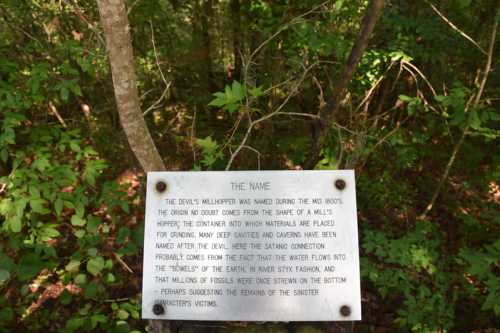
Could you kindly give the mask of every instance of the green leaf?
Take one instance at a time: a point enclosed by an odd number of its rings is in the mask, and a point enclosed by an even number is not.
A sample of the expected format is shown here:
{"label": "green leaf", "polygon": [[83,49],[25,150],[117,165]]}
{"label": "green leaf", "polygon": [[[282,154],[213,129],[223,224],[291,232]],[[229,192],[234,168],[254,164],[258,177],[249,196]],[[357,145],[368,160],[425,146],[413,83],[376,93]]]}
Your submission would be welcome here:
{"label": "green leaf", "polygon": [[404,102],[411,102],[415,99],[411,97],[406,95],[400,95],[399,94],[398,99]]}
{"label": "green leaf", "polygon": [[71,224],[74,226],[85,226],[86,222],[86,220],[77,215],[73,215],[71,218]]}
{"label": "green leaf", "polygon": [[75,202],[75,211],[76,215],[82,218],[84,218],[83,217],[85,211],[85,207],[83,202],[80,200],[84,199],[80,197],[76,199],[79,200]]}
{"label": "green leaf", "polygon": [[7,323],[14,319],[14,312],[11,307],[6,307],[1,309],[0,310],[0,323]]}
{"label": "green leaf", "polygon": [[109,269],[109,270],[113,268],[113,260],[109,259],[107,261],[106,259],[105,265],[105,269]]}
{"label": "green leaf", "polygon": [[79,285],[82,285],[86,283],[87,282],[87,278],[86,274],[80,273],[82,274],[78,274],[74,279],[74,282]]}
{"label": "green leaf", "polygon": [[79,267],[81,263],[79,260],[71,260],[65,267],[65,269],[66,271],[74,273],[79,271]]}
{"label": "green leaf", "polygon": [[263,95],[263,92],[262,87],[253,87],[253,88],[249,90],[250,95],[255,98],[259,97]]}
{"label": "green leaf", "polygon": [[28,203],[29,202],[28,199],[24,198],[20,198],[14,202],[15,210],[17,216],[22,217],[24,214],[24,210],[25,210]]}
{"label": "green leaf", "polygon": [[40,172],[44,172],[46,170],[51,166],[50,162],[46,156],[40,156],[33,162],[32,167],[40,171]]}
{"label": "green leaf", "polygon": [[0,161],[4,162],[3,163],[7,162],[9,154],[8,153],[7,149],[1,149],[0,152]]}
{"label": "green leaf", "polygon": [[242,84],[237,81],[233,81],[232,86],[226,85],[223,93],[221,92],[217,92],[212,95],[217,97],[208,104],[210,106],[221,107],[231,113],[235,112],[241,107],[241,103],[244,99],[246,95],[246,89]]}
{"label": "green leaf", "polygon": [[87,263],[87,271],[93,275],[96,276],[100,274],[104,267],[105,263],[104,259],[101,257],[97,257],[90,259]]}
{"label": "green leaf", "polygon": [[58,216],[60,216],[62,212],[63,206],[63,200],[62,200],[59,198],[57,198],[54,203],[54,208],[57,215]]}
{"label": "green leaf", "polygon": [[217,98],[212,100],[208,105],[209,106],[221,107],[228,103],[227,102],[227,101],[224,96],[224,98]]}
{"label": "green leaf", "polygon": [[226,106],[228,112],[231,113],[238,111],[240,106],[239,104],[235,104],[231,103],[232,104],[228,104],[227,107]]}
{"label": "green leaf", "polygon": [[66,289],[64,289],[59,298],[61,304],[66,305],[70,304],[73,298],[70,292]]}
{"label": "green leaf", "polygon": [[75,317],[77,318],[72,318],[67,321],[66,325],[65,329],[66,327],[67,332],[74,332],[84,325],[84,318],[80,317]]}
{"label": "green leaf", "polygon": [[128,333],[130,332],[130,328],[128,324],[125,322],[121,321],[117,323],[117,325],[109,330],[108,329],[108,333]]}
{"label": "green leaf", "polygon": [[232,87],[232,91],[235,101],[240,101],[244,99],[245,95],[245,88],[237,81],[233,81]]}
{"label": "green leaf", "polygon": [[94,216],[88,216],[87,231],[92,234],[93,234],[97,233],[99,225],[101,224],[101,220],[98,218]]}
{"label": "green leaf", "polygon": [[56,238],[60,236],[60,232],[51,225],[46,225],[42,230],[40,235],[43,241],[47,241],[51,239]]}
{"label": "green leaf", "polygon": [[109,283],[114,283],[116,280],[115,276],[111,273],[108,273],[106,277],[106,282]]}
{"label": "green leaf", "polygon": [[5,223],[13,233],[18,233],[21,231],[22,227],[22,218],[16,215],[7,219]]}
{"label": "green leaf", "polygon": [[95,186],[95,183],[96,179],[99,175],[107,166],[102,160],[96,160],[94,161],[88,161],[86,165],[83,173],[82,176],[84,180],[93,186]]}
{"label": "green leaf", "polygon": [[29,191],[32,199],[37,199],[41,197],[39,189],[35,186],[30,186],[30,187]]}
{"label": "green leaf", "polygon": [[122,309],[119,309],[117,312],[117,317],[122,320],[125,320],[129,317],[129,313],[126,311]]}
{"label": "green leaf", "polygon": [[130,236],[130,229],[127,227],[121,227],[118,232],[116,240],[117,244],[122,244],[125,242],[126,238]]}
{"label": "green leaf", "polygon": [[0,286],[4,284],[10,277],[10,272],[4,269],[1,269],[0,267]]}
{"label": "green leaf", "polygon": [[81,151],[81,149],[78,141],[76,140],[72,140],[69,145],[71,150],[72,150],[77,153]]}
{"label": "green leaf", "polygon": [[20,261],[18,274],[20,280],[25,281],[30,279],[37,275],[40,271],[46,266],[43,260],[36,253],[30,253],[23,256]]}
{"label": "green leaf", "polygon": [[97,256],[98,250],[94,247],[90,248],[87,251],[87,252],[89,255],[89,256],[93,257]]}
{"label": "green leaf", "polygon": [[61,98],[63,101],[67,101],[69,97],[69,90],[67,86],[65,85],[64,85],[60,87],[60,94]]}
{"label": "green leaf", "polygon": [[79,239],[85,236],[86,232],[86,231],[82,229],[77,229],[79,230],[75,230],[74,233],[75,237],[79,238]]}
{"label": "green leaf", "polygon": [[91,316],[91,323],[92,329],[96,328],[99,323],[103,324],[107,323],[108,319],[107,316],[100,314],[96,314]]}
{"label": "green leaf", "polygon": [[96,298],[98,291],[98,286],[96,283],[92,282],[93,283],[90,283],[84,287],[84,297],[85,299],[89,299]]}
{"label": "green leaf", "polygon": [[198,139],[196,140],[196,144],[200,146],[203,150],[208,151],[213,151],[217,149],[218,147],[218,146],[217,142],[212,139],[211,136],[208,136],[204,139]]}
{"label": "green leaf", "polygon": [[494,307],[494,312],[497,317],[500,317],[500,304],[495,304]]}
{"label": "green leaf", "polygon": [[40,199],[31,199],[29,203],[33,212],[41,214],[46,214],[51,212],[43,206],[48,202],[44,199],[38,198]]}

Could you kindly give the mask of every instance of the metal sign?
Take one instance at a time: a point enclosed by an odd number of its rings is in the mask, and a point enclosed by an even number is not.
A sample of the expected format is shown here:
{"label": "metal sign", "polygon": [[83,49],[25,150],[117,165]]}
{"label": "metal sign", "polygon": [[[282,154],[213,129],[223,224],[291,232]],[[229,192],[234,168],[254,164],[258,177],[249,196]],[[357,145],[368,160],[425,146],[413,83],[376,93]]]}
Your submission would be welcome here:
{"label": "metal sign", "polygon": [[350,170],[336,171],[253,171],[231,172],[148,172],[145,225],[142,316],[151,319],[249,321],[316,321],[361,320],[361,310],[358,243],[355,185],[354,172]]}

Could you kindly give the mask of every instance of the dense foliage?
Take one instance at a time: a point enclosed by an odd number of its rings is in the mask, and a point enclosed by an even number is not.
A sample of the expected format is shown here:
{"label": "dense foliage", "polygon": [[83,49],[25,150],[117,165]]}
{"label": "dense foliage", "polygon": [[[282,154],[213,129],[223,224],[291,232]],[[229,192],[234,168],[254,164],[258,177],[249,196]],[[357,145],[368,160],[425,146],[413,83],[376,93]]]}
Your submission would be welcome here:
{"label": "dense foliage", "polygon": [[[341,103],[316,169],[354,168],[357,175],[363,303],[363,321],[355,325],[358,332],[468,332],[500,329],[500,171],[498,155],[500,83],[498,39],[493,38],[499,18],[497,0],[466,0],[424,1],[388,0],[368,46]],[[148,323],[140,319],[140,298],[144,179],[120,127],[97,8],[93,0],[0,0],[0,332],[144,332]],[[307,163],[316,135],[317,115],[334,89],[358,32],[367,1],[163,0],[136,0],[127,2],[143,111],[151,133],[169,170],[266,169],[300,169]],[[312,332],[323,328],[325,324],[307,325],[224,323],[209,328],[222,331]],[[191,323],[180,324],[186,332],[194,329]]]}

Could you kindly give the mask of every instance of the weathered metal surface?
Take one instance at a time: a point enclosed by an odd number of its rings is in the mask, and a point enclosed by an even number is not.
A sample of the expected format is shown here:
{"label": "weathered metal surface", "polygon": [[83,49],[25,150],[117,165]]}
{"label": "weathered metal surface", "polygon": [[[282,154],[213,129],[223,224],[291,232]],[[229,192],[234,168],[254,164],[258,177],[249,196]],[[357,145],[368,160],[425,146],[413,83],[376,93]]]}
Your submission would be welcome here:
{"label": "weathered metal surface", "polygon": [[354,171],[256,171],[234,172],[148,172],[143,282],[143,318],[187,320],[290,321],[349,321],[361,319],[358,241]]}

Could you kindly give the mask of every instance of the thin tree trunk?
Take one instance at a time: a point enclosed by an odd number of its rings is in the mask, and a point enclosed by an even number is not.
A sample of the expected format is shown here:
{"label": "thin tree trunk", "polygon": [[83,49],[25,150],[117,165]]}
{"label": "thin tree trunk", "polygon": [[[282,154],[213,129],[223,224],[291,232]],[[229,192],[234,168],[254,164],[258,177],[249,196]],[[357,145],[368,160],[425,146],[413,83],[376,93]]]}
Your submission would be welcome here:
{"label": "thin tree trunk", "polygon": [[318,162],[321,150],[324,147],[328,132],[332,125],[339,108],[339,104],[343,97],[349,83],[351,81],[356,68],[368,44],[369,39],[372,33],[384,6],[384,0],[371,0],[365,12],[362,23],[360,32],[352,48],[346,64],[338,82],[335,86],[334,90],[326,105],[320,112],[320,122],[317,126],[318,130],[318,134],[317,139],[313,142],[313,146],[311,150],[311,154],[305,166],[308,169],[312,169]]}
{"label": "thin tree trunk", "polygon": [[121,123],[133,152],[145,172],[161,170],[165,170],[164,164],[154,144],[141,112],[138,93],[130,31],[124,0],[98,0],[97,3],[102,25],[104,29],[106,44],[113,81],[115,98]]}
{"label": "thin tree trunk", "polygon": [[193,46],[193,58],[195,62],[195,67],[200,77],[199,82],[201,89],[207,94],[215,90],[213,68],[212,69],[211,50],[212,46],[210,36],[210,26],[213,13],[212,0],[195,0],[193,6],[192,22],[191,20],[193,32],[192,36]]}
{"label": "thin tree trunk", "polygon": [[230,8],[232,24],[233,46],[234,68],[234,73],[233,78],[241,82],[242,59],[241,58],[242,42],[241,42],[243,38],[242,34],[241,23],[241,8],[239,0],[230,0]]}
{"label": "thin tree trunk", "polygon": [[212,0],[204,0],[203,4],[201,20],[202,32],[202,42],[204,53],[204,66],[206,69],[207,85],[210,93],[215,89],[215,80],[212,65],[212,45],[210,37],[210,27],[212,19],[213,11],[213,7]]}

